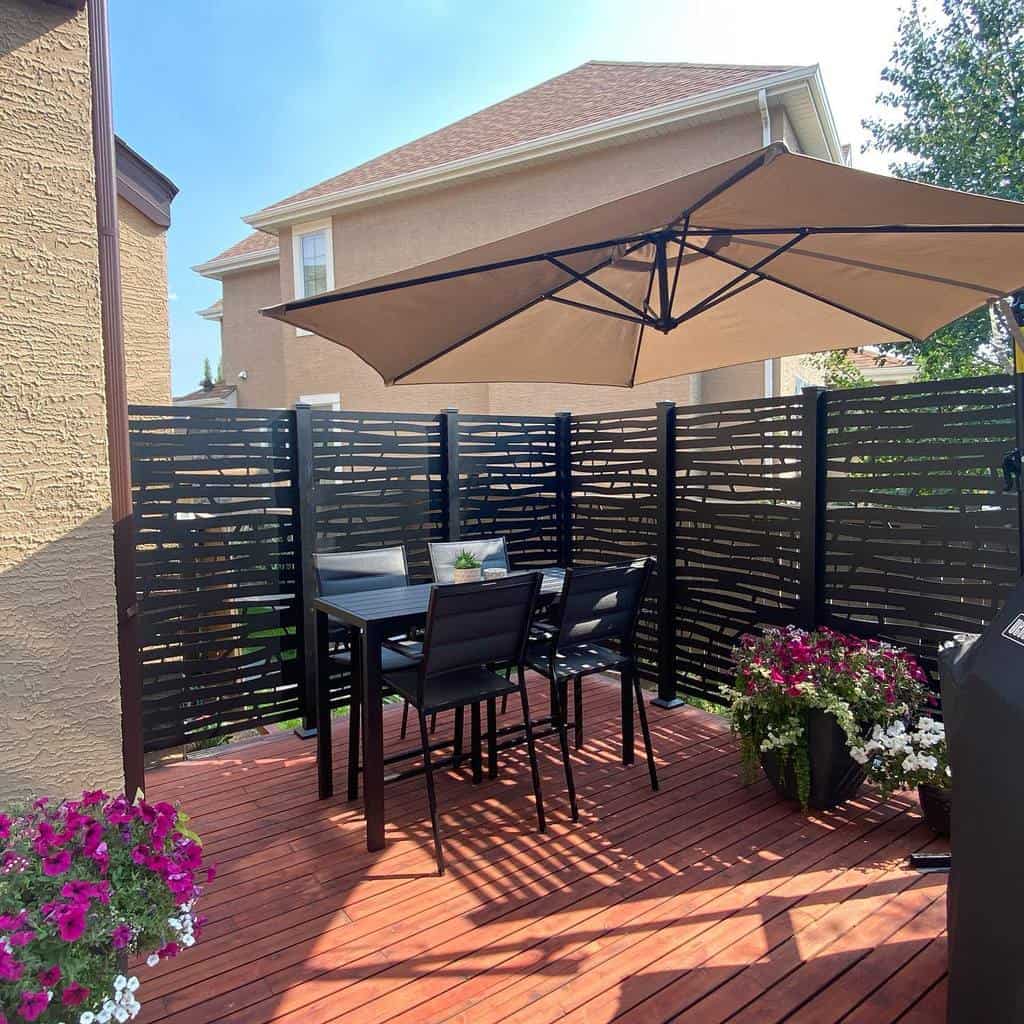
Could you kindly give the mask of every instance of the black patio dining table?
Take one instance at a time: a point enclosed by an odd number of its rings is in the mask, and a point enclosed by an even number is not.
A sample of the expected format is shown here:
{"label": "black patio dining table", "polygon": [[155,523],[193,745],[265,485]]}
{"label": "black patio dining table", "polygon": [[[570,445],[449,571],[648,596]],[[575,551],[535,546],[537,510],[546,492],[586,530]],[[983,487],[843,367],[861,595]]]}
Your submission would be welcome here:
{"label": "black patio dining table", "polygon": [[[385,842],[384,806],[385,760],[383,736],[381,646],[387,639],[424,625],[431,591],[435,583],[317,597],[314,603],[317,653],[315,668],[318,786],[320,800],[333,796],[333,760],[330,705],[330,677],[332,666],[329,652],[328,619],[346,624],[352,631],[352,692],[350,714],[360,716],[351,723],[352,731],[349,747],[348,798],[355,799],[358,794],[359,726],[363,734],[363,792],[367,847],[371,851],[383,849]],[[544,569],[540,597],[542,603],[551,604],[563,590],[564,569],[552,567]]]}

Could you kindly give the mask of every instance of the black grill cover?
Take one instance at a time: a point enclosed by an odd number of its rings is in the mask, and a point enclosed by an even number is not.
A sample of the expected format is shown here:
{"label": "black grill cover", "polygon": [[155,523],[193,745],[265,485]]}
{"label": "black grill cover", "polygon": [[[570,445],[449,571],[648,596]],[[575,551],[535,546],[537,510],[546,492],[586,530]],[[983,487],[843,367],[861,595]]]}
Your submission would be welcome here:
{"label": "black grill cover", "polygon": [[949,975],[949,1024],[1024,1024],[1024,579],[982,636],[963,639],[940,652],[941,689],[953,777],[952,862],[948,893]]}

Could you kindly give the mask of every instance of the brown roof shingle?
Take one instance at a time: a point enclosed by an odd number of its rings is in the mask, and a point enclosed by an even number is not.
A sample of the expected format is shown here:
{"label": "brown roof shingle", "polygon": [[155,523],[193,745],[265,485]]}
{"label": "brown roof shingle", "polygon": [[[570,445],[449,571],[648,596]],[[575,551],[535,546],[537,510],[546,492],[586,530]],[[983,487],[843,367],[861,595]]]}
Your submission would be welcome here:
{"label": "brown roof shingle", "polygon": [[542,138],[675,101],[685,99],[789,70],[789,66],[759,66],[591,61],[558,76],[264,208],[269,211],[288,203],[321,196]]}
{"label": "brown roof shingle", "polygon": [[[730,86],[750,83],[794,67],[782,65],[735,65],[591,61],[266,207],[262,213],[299,200],[314,198],[528,142],[675,101],[691,98]],[[217,260],[277,245],[274,237],[258,231],[221,253]]]}

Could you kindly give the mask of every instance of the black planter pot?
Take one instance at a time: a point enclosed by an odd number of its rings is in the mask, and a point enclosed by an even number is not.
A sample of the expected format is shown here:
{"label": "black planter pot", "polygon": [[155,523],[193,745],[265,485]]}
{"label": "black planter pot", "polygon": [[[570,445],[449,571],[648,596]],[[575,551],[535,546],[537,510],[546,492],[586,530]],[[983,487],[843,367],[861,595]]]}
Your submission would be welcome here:
{"label": "black planter pot", "polygon": [[952,790],[929,785],[922,785],[918,787],[919,799],[926,823],[937,835],[949,837],[951,828],[951,816]]}
{"label": "black planter pot", "polygon": [[[852,798],[860,788],[865,778],[865,769],[850,757],[846,735],[839,726],[834,716],[818,709],[811,709],[807,715],[807,727],[809,746],[810,773],[809,808],[821,810],[830,809]],[[798,802],[799,790],[796,775],[791,761],[782,759],[776,751],[761,753],[760,760],[765,774],[781,797]]]}

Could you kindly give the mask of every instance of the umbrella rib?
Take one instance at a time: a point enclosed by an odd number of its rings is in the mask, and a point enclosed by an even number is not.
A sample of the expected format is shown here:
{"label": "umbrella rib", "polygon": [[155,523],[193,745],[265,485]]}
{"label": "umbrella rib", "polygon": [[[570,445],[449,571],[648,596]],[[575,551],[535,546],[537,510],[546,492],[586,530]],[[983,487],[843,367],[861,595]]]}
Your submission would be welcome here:
{"label": "umbrella rib", "polygon": [[[634,353],[633,362],[629,387],[635,386],[636,377],[644,334],[647,324],[646,320],[640,327],[637,336]],[[650,299],[653,289],[656,273],[656,265],[652,262],[646,294],[645,293],[644,305],[645,309],[649,309]],[[680,247],[680,256],[683,250]]]}
{"label": "umbrella rib", "polygon": [[1024,232],[1024,224],[961,224],[931,225],[889,224],[885,225],[861,225],[807,226],[733,227],[729,228],[711,227],[691,227],[690,234],[705,237],[728,235],[778,235],[804,231],[809,235],[878,234],[1012,234]]}
{"label": "umbrella rib", "polygon": [[[626,300],[600,285],[590,280],[588,276],[575,270],[554,256],[549,256],[547,261],[572,277],[578,282],[587,286],[622,306],[639,317],[643,317],[643,311]],[[587,273],[595,272],[604,267],[596,267]]]}
{"label": "umbrella rib", "polygon": [[773,143],[758,153],[756,158],[737,171],[727,179],[716,186],[690,206],[671,222],[673,225],[684,219],[688,220],[693,213],[721,194],[740,182],[752,173],[766,165],[769,160],[786,151],[784,144]]}
{"label": "umbrella rib", "polygon": [[575,300],[565,298],[558,295],[551,294],[545,297],[550,301],[561,304],[638,324],[646,324],[646,319],[642,316],[634,316],[624,313],[595,306]]}
{"label": "umbrella rib", "polygon": [[716,304],[718,299],[728,296],[734,286],[738,285],[770,262],[793,248],[806,237],[806,231],[801,231],[782,245],[743,271],[682,313],[678,318],[674,318],[673,322],[675,326],[698,315],[706,309]]}
{"label": "umbrella rib", "polygon": [[[763,271],[755,271],[754,274],[758,279],[774,283],[800,294],[899,335],[910,341],[920,341],[921,339],[893,325],[829,299],[796,285],[792,284]],[[739,269],[749,269],[743,264],[723,256],[719,253],[688,241],[686,247],[719,261]]]}

